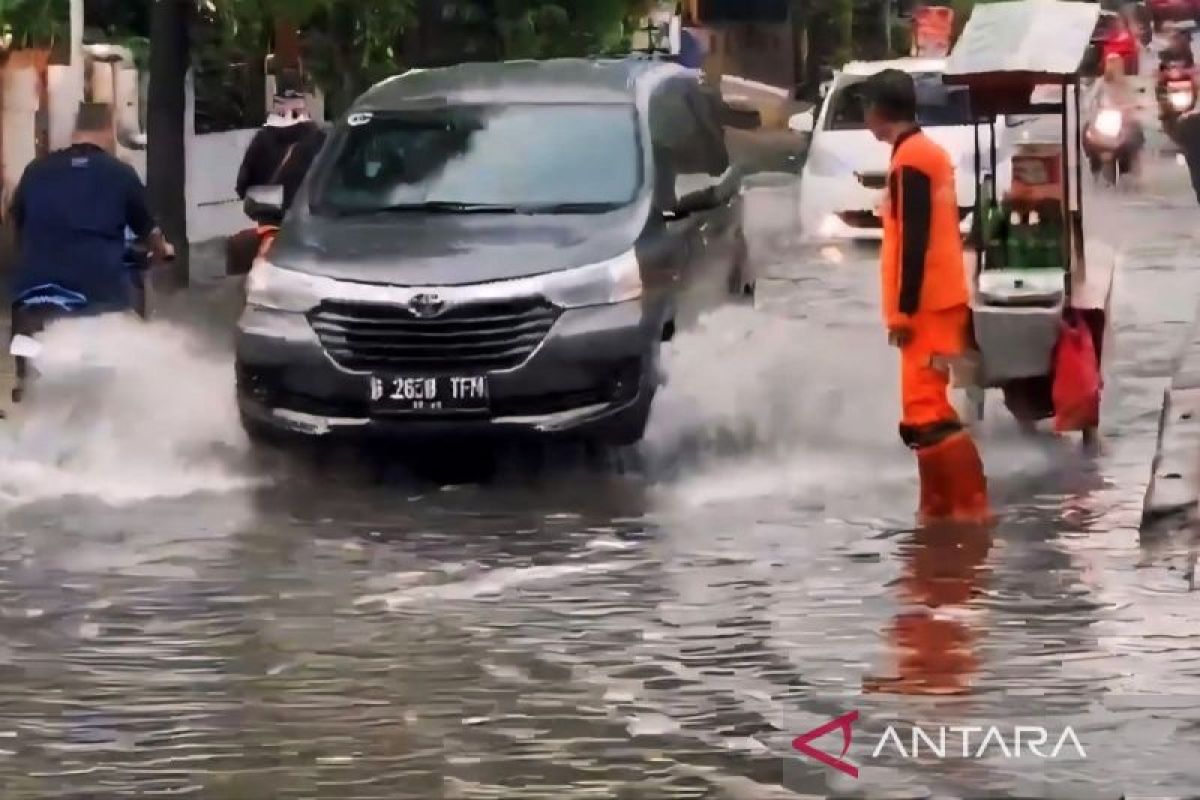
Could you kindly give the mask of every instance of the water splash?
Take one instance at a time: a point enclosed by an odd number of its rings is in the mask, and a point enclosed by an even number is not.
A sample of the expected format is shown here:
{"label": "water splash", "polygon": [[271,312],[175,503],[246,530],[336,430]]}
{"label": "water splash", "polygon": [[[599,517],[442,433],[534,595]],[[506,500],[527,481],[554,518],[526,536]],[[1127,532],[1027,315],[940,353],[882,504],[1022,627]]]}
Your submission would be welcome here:
{"label": "water splash", "polygon": [[130,318],[113,316],[65,321],[51,327],[40,337],[44,350],[38,362],[39,375],[26,399],[0,434],[0,505],[14,505],[66,496],[89,496],[116,505],[207,491],[225,491],[247,486],[253,479],[244,462],[249,448],[240,427],[234,401],[234,376],[227,358],[204,350],[193,331],[167,322],[144,323]]}

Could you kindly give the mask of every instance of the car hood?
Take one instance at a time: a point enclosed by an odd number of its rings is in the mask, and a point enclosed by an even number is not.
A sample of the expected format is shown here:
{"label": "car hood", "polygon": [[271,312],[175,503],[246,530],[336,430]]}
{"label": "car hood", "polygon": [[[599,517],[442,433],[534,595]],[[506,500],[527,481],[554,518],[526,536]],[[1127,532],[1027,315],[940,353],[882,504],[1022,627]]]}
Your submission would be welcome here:
{"label": "car hood", "polygon": [[[880,142],[868,131],[830,131],[816,137],[813,147],[834,158],[850,172],[885,172],[888,168],[891,152],[891,146]],[[968,174],[972,173],[975,148],[975,128],[968,126],[927,127],[922,131],[946,150],[952,162],[961,175],[966,168]],[[984,127],[980,132],[980,143],[986,164],[988,160],[988,131]],[[998,144],[1003,145],[1003,135],[997,135]],[[998,133],[1002,122],[997,125]]]}
{"label": "car hood", "polygon": [[605,214],[563,215],[401,213],[363,218],[331,218],[306,215],[288,220],[271,250],[271,261],[284,268],[344,280],[407,286],[449,286],[520,278],[604,261],[634,247],[646,214],[639,203],[627,208]]}

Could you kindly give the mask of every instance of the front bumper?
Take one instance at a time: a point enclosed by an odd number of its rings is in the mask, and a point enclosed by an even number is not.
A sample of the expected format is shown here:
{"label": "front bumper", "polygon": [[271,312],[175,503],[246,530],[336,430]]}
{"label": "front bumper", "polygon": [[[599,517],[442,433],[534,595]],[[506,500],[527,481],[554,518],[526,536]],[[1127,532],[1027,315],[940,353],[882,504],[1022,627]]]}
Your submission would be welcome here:
{"label": "front bumper", "polygon": [[[658,384],[657,350],[667,311],[645,301],[563,310],[537,349],[522,363],[511,369],[488,372],[490,408],[487,412],[374,413],[369,400],[371,373],[348,369],[331,358],[305,315],[249,307],[240,320],[237,345],[238,406],[247,422],[255,427],[304,436],[427,436],[513,434],[548,436],[582,436],[623,441],[639,437]],[[430,373],[444,371],[431,364]]]}
{"label": "front bumper", "polygon": [[[869,242],[883,240],[882,222],[875,212],[883,202],[883,189],[865,187],[855,177],[833,178],[805,175],[801,188],[800,221],[802,231],[810,241],[856,241]],[[971,181],[960,180],[957,190],[960,201],[960,229],[964,235],[970,232],[972,221],[970,206],[975,195],[972,176]]]}

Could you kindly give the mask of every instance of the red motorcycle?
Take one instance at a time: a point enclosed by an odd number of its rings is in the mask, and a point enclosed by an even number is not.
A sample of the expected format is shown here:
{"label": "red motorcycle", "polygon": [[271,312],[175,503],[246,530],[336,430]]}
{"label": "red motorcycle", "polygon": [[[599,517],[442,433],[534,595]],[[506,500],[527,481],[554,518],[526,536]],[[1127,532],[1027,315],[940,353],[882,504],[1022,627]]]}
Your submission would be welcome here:
{"label": "red motorcycle", "polygon": [[240,232],[229,238],[226,247],[226,273],[231,276],[247,275],[256,259],[265,255],[278,234],[284,213],[283,206],[283,187],[279,186],[251,187],[244,204],[244,210],[247,216],[256,222],[256,226]]}
{"label": "red motorcycle", "polygon": [[1140,42],[1123,18],[1110,32],[1103,45],[1101,65],[1110,57],[1115,55],[1122,60],[1126,74],[1130,76],[1138,75],[1139,69]]}
{"label": "red motorcycle", "polygon": [[1180,61],[1167,61],[1161,65],[1156,86],[1156,92],[1160,111],[1159,115],[1165,135],[1178,144],[1177,129],[1179,118],[1196,107],[1197,89],[1194,69]]}

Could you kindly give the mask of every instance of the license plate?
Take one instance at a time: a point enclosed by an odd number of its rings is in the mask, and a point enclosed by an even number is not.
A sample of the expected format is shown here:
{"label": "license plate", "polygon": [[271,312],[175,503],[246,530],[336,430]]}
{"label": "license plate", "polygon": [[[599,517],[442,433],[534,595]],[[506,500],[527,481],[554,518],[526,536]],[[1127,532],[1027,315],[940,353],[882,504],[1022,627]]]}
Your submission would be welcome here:
{"label": "license plate", "polygon": [[488,383],[486,377],[442,376],[407,376],[403,377],[373,376],[370,381],[370,400],[375,410],[387,412],[458,412],[487,410],[489,403]]}

